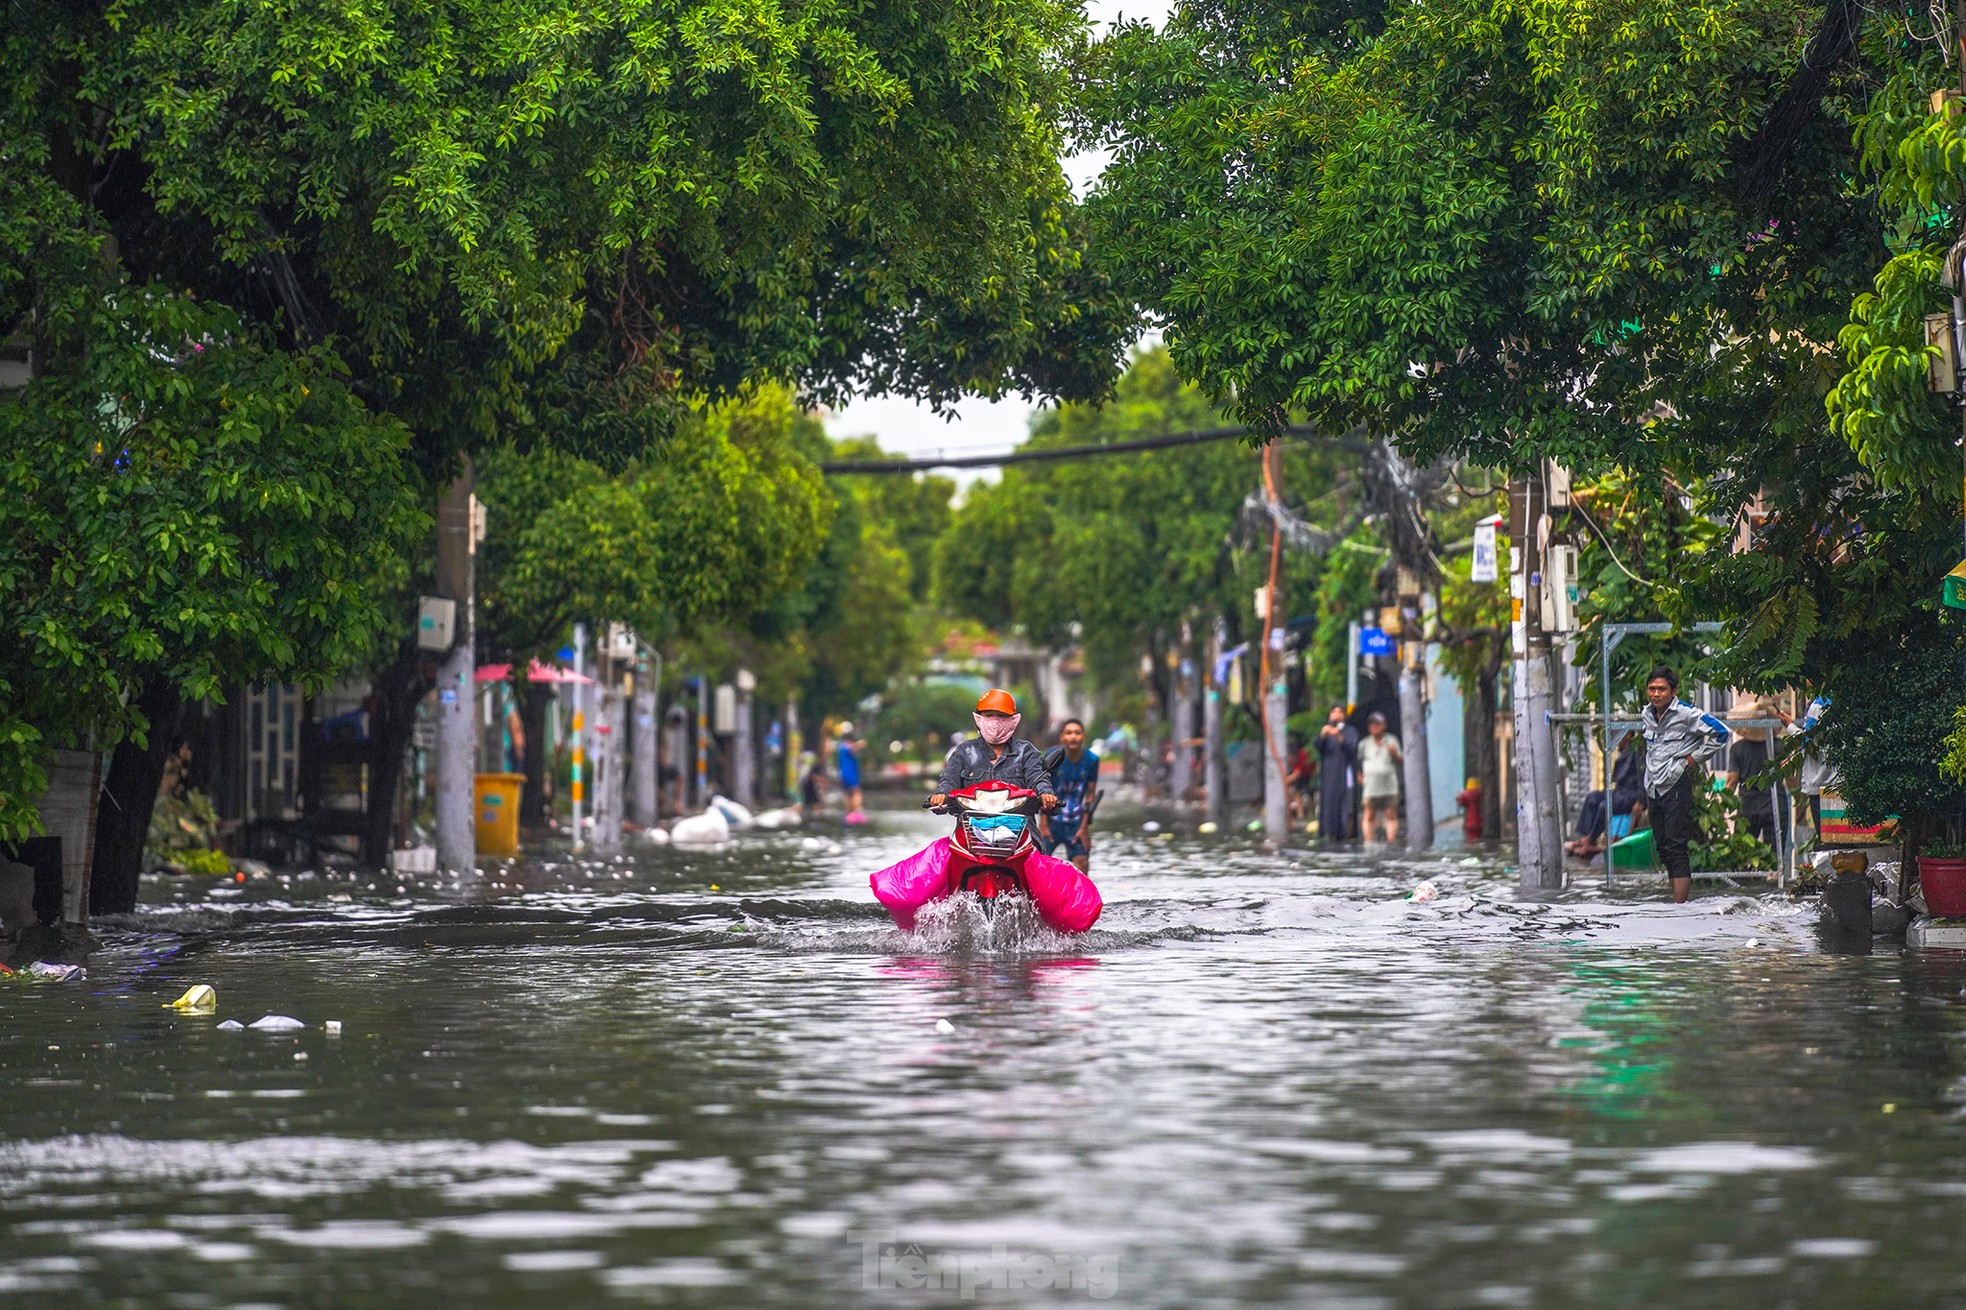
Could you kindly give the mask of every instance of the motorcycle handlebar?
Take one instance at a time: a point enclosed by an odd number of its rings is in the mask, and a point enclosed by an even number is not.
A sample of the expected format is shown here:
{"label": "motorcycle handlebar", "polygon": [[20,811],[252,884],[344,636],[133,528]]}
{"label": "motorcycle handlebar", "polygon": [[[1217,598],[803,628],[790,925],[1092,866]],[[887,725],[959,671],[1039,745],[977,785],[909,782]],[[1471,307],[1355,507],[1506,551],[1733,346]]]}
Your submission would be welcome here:
{"label": "motorcycle handlebar", "polygon": [[[959,798],[948,796],[942,806],[935,806],[928,800],[924,800],[922,808],[936,814],[947,814],[953,812],[961,812],[968,809]],[[1003,813],[1037,814],[1042,810],[1042,799],[1034,795],[1021,800]]]}

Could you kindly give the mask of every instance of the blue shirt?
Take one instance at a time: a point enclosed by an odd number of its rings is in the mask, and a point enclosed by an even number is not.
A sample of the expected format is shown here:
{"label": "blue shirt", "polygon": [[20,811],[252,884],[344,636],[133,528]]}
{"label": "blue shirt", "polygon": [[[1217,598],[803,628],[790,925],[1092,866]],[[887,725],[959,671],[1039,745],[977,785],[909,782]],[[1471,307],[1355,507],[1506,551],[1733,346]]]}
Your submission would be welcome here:
{"label": "blue shirt", "polygon": [[1068,755],[1061,757],[1051,773],[1059,805],[1053,820],[1054,825],[1069,828],[1076,827],[1081,820],[1086,795],[1096,784],[1099,763],[1098,754],[1087,748],[1075,764]]}
{"label": "blue shirt", "polygon": [[852,745],[848,742],[842,740],[837,747],[837,763],[838,773],[842,786],[850,788],[859,786],[859,771],[857,755]]}

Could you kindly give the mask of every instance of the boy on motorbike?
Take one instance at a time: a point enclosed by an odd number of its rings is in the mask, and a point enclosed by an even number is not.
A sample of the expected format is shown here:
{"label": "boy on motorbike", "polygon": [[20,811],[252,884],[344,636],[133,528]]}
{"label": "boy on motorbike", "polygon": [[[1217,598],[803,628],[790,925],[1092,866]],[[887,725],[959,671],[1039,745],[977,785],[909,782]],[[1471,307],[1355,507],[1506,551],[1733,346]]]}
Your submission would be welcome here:
{"label": "boy on motorbike", "polygon": [[1000,781],[1038,793],[1045,813],[1055,810],[1058,804],[1053,781],[1040,752],[1027,740],[1014,736],[1021,719],[1014,697],[1000,689],[990,689],[978,700],[973,718],[981,736],[961,742],[950,754],[928,805],[940,810],[952,790],[987,781]]}

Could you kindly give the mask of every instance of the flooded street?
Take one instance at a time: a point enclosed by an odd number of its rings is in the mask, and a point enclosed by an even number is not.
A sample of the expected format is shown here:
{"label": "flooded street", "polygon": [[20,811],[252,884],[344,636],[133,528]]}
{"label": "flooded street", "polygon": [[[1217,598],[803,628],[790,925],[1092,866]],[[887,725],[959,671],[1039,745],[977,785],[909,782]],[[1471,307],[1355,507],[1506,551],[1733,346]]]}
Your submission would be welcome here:
{"label": "flooded street", "polygon": [[[0,1301],[183,1307],[961,1304],[1111,1303],[1132,1306],[1779,1306],[1966,1302],[1958,1232],[1966,1223],[1965,962],[1953,956],[1823,953],[1808,910],[1775,893],[1712,891],[1676,909],[1654,887],[1576,890],[1554,905],[1519,903],[1500,860],[1266,854],[1244,839],[1156,838],[1116,812],[1095,854],[1106,916],[1078,942],[1031,932],[991,949],[959,923],[926,940],[894,932],[867,892],[866,874],[937,835],[942,822],[910,812],[857,831],[750,833],[714,854],[649,848],[618,866],[530,865],[477,886],[309,876],[182,894],[183,881],[147,883],[145,913],[105,927],[87,982],[0,988]],[[180,1016],[162,1007],[194,982],[218,989],[218,1016]],[[269,1012],[304,1020],[298,1033],[219,1032]],[[1424,877],[1440,888],[1430,904],[1402,899]]]}

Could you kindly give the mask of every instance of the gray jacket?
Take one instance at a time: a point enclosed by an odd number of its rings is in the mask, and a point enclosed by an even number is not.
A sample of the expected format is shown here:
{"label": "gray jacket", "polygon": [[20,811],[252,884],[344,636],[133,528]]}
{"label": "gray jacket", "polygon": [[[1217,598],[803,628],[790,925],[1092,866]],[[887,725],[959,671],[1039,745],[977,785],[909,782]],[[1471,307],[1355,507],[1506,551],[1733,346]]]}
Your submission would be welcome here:
{"label": "gray jacket", "polygon": [[980,736],[966,739],[951,752],[937,785],[937,792],[945,793],[986,780],[994,780],[1029,789],[1041,795],[1054,793],[1053,781],[1040,753],[1027,739],[1015,738],[1007,745],[1001,758],[993,759],[991,747]]}
{"label": "gray jacket", "polygon": [[1682,701],[1675,701],[1661,716],[1647,703],[1640,716],[1646,748],[1645,792],[1652,797],[1663,795],[1675,785],[1686,770],[1688,756],[1698,759],[1710,758],[1724,748],[1731,734],[1718,719]]}

